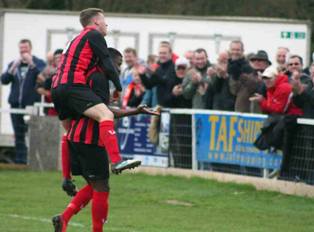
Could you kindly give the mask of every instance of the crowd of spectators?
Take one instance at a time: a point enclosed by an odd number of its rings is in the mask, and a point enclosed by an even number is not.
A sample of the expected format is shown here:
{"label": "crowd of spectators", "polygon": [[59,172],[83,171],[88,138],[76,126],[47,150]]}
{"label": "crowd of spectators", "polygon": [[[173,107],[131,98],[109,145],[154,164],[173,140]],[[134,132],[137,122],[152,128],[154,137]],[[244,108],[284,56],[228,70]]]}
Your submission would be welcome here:
{"label": "crowd of spectators", "polygon": [[[254,53],[245,53],[243,41],[238,40],[230,42],[228,50],[219,53],[216,63],[210,63],[207,51],[203,48],[199,48],[194,51],[188,49],[182,57],[178,57],[168,41],[161,41],[158,48],[158,55],[149,55],[146,61],[138,57],[136,49],[130,47],[123,50],[124,68],[121,73],[120,78],[123,89],[119,104],[121,108],[134,107],[143,104],[153,107],[158,105],[167,108],[186,108],[255,113],[278,114],[290,114],[302,116],[308,118],[314,118],[314,63],[304,69],[302,57],[297,54],[290,54],[289,48],[279,46],[276,52],[276,61],[272,64],[266,51],[260,49]],[[58,49],[47,58],[47,67],[37,77],[37,92],[45,97],[46,101],[50,102],[49,84],[59,60],[62,50]],[[55,115],[54,111],[50,110],[47,115]]]}
{"label": "crowd of spectators", "polygon": [[137,51],[131,47],[124,50],[124,59],[126,66],[121,75],[121,82],[124,88],[120,105],[122,107],[135,107],[140,104],[146,104],[151,107],[158,105],[168,108],[188,108],[255,113],[278,114],[288,114],[297,115],[309,118],[314,118],[314,94],[313,84],[314,80],[314,64],[304,69],[302,57],[297,54],[290,54],[288,47],[278,47],[276,54],[276,61],[272,64],[266,51],[260,50],[255,53],[245,53],[243,41],[230,41],[229,50],[220,52],[216,63],[210,63],[207,52],[204,48],[199,48],[194,51],[186,51],[182,57],[178,57],[172,48],[169,42],[164,41],[160,43],[157,56],[150,55],[146,63],[138,58]]}
{"label": "crowd of spectators", "polygon": [[[272,64],[265,50],[260,50],[255,53],[245,53],[243,41],[237,40],[230,42],[228,50],[219,53],[216,63],[209,63],[209,56],[204,48],[199,48],[194,51],[187,50],[181,58],[173,51],[170,42],[162,41],[159,45],[157,55],[149,55],[146,61],[139,59],[137,51],[133,48],[127,48],[122,52],[125,66],[121,73],[120,79],[123,89],[118,105],[123,108],[136,107],[142,103],[151,107],[159,106],[167,108],[207,109],[212,110],[274,114],[287,114],[301,116],[307,118],[314,118],[314,63],[304,69],[302,56],[295,54],[290,54],[289,48],[279,47],[276,52],[276,61]],[[51,102],[50,91],[51,79],[55,72],[63,50],[59,49],[47,55],[47,64],[31,54],[31,40],[21,40],[19,44],[20,56],[9,64],[7,71],[2,74],[1,78],[2,84],[12,83],[9,99],[12,108],[23,108],[40,100],[40,94],[44,97],[46,102]],[[26,152],[25,139],[25,134],[27,127],[21,115],[12,114],[11,116],[16,138],[17,152],[21,152],[17,162],[25,163]],[[53,109],[49,109],[46,115],[57,115]]]}

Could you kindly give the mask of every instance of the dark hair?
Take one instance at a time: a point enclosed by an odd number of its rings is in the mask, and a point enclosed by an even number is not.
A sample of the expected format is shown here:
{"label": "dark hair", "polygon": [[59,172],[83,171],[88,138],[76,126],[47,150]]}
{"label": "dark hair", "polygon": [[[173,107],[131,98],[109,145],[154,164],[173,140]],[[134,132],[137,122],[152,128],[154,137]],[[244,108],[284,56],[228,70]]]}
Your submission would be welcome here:
{"label": "dark hair", "polygon": [[104,11],[102,9],[96,8],[89,8],[82,10],[80,13],[80,22],[83,27],[85,27],[90,24],[92,18],[98,15],[99,13],[104,14]]}
{"label": "dark hair", "polygon": [[168,48],[170,53],[172,53],[172,48],[170,42],[166,41],[161,41],[159,47],[167,47]]}
{"label": "dark hair", "polygon": [[198,53],[203,53],[207,56],[205,57],[208,57],[207,51],[203,48],[199,48],[197,49],[193,52]]}
{"label": "dark hair", "polygon": [[19,44],[24,43],[28,43],[32,49],[32,45],[31,40],[27,39],[21,39],[19,42]]}
{"label": "dark hair", "polygon": [[301,56],[297,55],[291,55],[289,58],[289,60],[294,58],[298,58],[302,66],[303,64],[303,58]]}
{"label": "dark hair", "polygon": [[147,63],[156,63],[157,57],[157,56],[153,54],[149,54],[151,55],[148,55],[147,59]]}
{"label": "dark hair", "polygon": [[125,53],[131,53],[135,56],[137,57],[137,51],[133,48],[129,47],[125,49],[124,52]]}
{"label": "dark hair", "polygon": [[242,41],[240,40],[234,40],[230,42],[230,45],[234,43],[236,43],[241,45],[242,51],[244,51],[244,45]]}
{"label": "dark hair", "polygon": [[108,48],[108,49],[110,57],[113,59],[116,59],[118,57],[123,57],[121,53],[116,49],[111,47]]}
{"label": "dark hair", "polygon": [[56,49],[53,54],[53,56],[60,54],[64,53],[63,52],[63,49]]}

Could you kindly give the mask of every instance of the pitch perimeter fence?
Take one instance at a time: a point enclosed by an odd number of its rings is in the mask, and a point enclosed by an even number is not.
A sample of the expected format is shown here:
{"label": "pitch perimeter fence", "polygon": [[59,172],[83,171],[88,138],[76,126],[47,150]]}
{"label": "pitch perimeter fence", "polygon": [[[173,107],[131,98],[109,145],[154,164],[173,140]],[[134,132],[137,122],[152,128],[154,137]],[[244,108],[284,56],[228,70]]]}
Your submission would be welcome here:
{"label": "pitch perimeter fence", "polygon": [[[162,112],[160,119],[144,115],[123,118],[118,121],[117,128],[122,156],[129,158],[136,158],[141,160],[145,166],[171,167],[196,170],[204,170],[270,178],[277,178],[292,181],[302,182],[313,185],[314,181],[314,120],[306,119],[298,119],[298,123],[293,132],[289,134],[289,139],[284,152],[280,150],[271,150],[261,151],[254,147],[253,143],[258,135],[267,115],[251,114],[217,111],[185,109],[167,109]],[[29,115],[35,117],[43,117],[43,107],[51,107],[51,104],[38,103],[34,106],[24,109],[0,109],[0,114],[11,113]],[[45,139],[42,135],[36,139]],[[43,123],[48,124],[46,117]],[[38,144],[37,140],[32,144]]]}
{"label": "pitch perimeter fence", "polygon": [[259,134],[267,115],[251,114],[218,111],[181,109],[172,109],[163,111],[160,121],[155,129],[159,131],[158,141],[151,141],[151,137],[146,134],[154,134],[154,127],[149,124],[157,124],[148,116],[139,116],[122,119],[118,126],[118,131],[122,153],[127,157],[141,159],[144,165],[181,168],[187,169],[215,171],[268,178],[274,178],[314,184],[314,120],[304,119],[298,119],[297,125],[289,135],[289,141],[284,138],[284,151],[271,149],[263,151],[258,150],[253,144]]}

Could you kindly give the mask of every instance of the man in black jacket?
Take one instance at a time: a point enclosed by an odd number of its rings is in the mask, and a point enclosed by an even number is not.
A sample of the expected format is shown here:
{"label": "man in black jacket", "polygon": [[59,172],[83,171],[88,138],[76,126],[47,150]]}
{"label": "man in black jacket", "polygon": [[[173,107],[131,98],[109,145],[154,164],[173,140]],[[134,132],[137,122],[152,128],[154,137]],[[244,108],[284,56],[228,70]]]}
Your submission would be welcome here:
{"label": "man in black jacket", "polygon": [[172,95],[172,91],[173,87],[177,84],[176,81],[175,67],[172,58],[172,49],[168,43],[161,43],[159,49],[159,60],[158,62],[159,66],[153,74],[149,77],[145,74],[145,70],[139,70],[142,83],[145,87],[145,88],[150,89],[156,86],[157,90],[157,98],[158,104],[164,107],[173,107]]}
{"label": "man in black jacket", "polygon": [[311,78],[311,82],[303,83],[302,82],[301,78],[302,74],[296,71],[292,74],[291,84],[292,84],[294,94],[292,99],[295,104],[302,109],[304,113],[303,117],[308,118],[314,118],[314,64],[312,64],[309,69],[310,70]]}
{"label": "man in black jacket", "polygon": [[[19,47],[20,57],[10,63],[8,67],[6,72],[1,75],[1,80],[2,84],[6,85],[11,83],[11,89],[8,100],[11,108],[24,108],[28,106],[40,101],[40,95],[36,92],[35,88],[38,74],[43,70],[45,66],[45,62],[37,57],[32,55],[32,45],[30,40],[26,39],[22,39],[19,43]],[[26,164],[27,160],[27,148],[25,142],[25,134],[27,130],[27,125],[26,125],[22,114],[11,114],[11,119],[13,126],[15,137],[15,141],[16,153],[15,162],[18,163]]]}

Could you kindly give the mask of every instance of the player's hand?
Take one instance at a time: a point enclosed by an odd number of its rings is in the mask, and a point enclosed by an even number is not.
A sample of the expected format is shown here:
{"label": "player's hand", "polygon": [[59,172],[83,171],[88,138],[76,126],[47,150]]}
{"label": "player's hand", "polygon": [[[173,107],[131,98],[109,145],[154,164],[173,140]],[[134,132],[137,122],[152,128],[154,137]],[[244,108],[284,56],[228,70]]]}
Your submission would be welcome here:
{"label": "player's hand", "polygon": [[115,102],[119,100],[121,95],[121,92],[117,90],[114,90],[112,94],[111,101],[111,102]]}
{"label": "player's hand", "polygon": [[151,115],[160,116],[160,108],[159,108],[156,110],[150,109],[152,108],[147,107],[147,105],[139,105],[137,108],[138,113],[147,114]]}
{"label": "player's hand", "polygon": [[64,190],[67,194],[67,195],[72,197],[76,195],[77,192],[76,187],[72,180],[68,179],[64,179],[62,185],[63,192]]}

